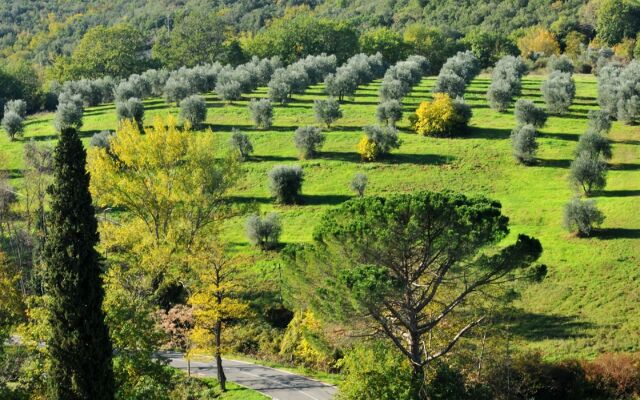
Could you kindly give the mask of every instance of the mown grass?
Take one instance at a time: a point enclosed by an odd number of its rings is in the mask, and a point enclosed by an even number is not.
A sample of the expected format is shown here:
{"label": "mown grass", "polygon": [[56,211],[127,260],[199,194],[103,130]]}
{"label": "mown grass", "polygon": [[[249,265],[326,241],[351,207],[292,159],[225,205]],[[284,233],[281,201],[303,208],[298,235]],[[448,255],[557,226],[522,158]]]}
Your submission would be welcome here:
{"label": "mown grass", "polygon": [[[466,97],[475,112],[468,131],[450,139],[420,137],[410,132],[406,118],[400,123],[402,146],[382,162],[362,163],[354,150],[363,126],[374,123],[379,81],[360,88],[355,99],[343,105],[344,116],[327,134],[327,141],[318,160],[298,161],[292,138],[296,127],[315,123],[312,100],[323,97],[322,86],[313,86],[290,105],[276,107],[274,128],[264,131],[252,129],[247,106],[248,97],[262,97],[267,94],[263,88],[231,105],[222,104],[214,95],[207,95],[209,110],[207,123],[223,144],[227,142],[232,128],[236,127],[250,134],[256,153],[244,166],[246,174],[232,195],[239,201],[256,203],[262,212],[274,210],[282,215],[285,242],[303,242],[311,240],[313,228],[325,210],[350,198],[349,182],[356,172],[366,172],[369,177],[368,194],[382,195],[419,190],[452,190],[475,195],[483,195],[499,200],[511,222],[511,241],[518,232],[538,237],[545,248],[541,262],[549,266],[549,274],[545,281],[528,289],[521,300],[522,325],[514,330],[533,347],[543,349],[549,357],[592,356],[600,352],[640,350],[640,186],[640,128],[615,123],[610,136],[615,147],[607,187],[595,197],[606,218],[602,228],[593,238],[575,238],[562,229],[563,206],[574,194],[568,183],[569,167],[579,135],[586,130],[586,112],[596,107],[597,82],[593,76],[576,75],[577,97],[568,114],[551,117],[540,133],[539,164],[528,167],[518,165],[511,156],[509,134],[515,123],[512,111],[502,114],[492,111],[484,100],[490,77],[482,74],[469,85]],[[266,173],[277,164],[300,164],[304,169],[303,204],[294,206],[273,205],[268,193]],[[54,141],[51,113],[28,118],[24,141],[9,143],[6,138],[0,139],[0,147],[4,152],[10,174],[19,185],[23,142],[30,139]],[[94,132],[117,127],[113,105],[105,105],[86,110],[82,135],[87,142]],[[406,117],[422,100],[429,99],[434,77],[423,80],[405,101]],[[235,219],[224,227],[225,238],[243,249],[247,246],[242,219]],[[522,96],[542,104],[539,88],[544,76],[524,77]],[[155,115],[177,114],[178,110],[159,99],[145,101],[147,122]]]}

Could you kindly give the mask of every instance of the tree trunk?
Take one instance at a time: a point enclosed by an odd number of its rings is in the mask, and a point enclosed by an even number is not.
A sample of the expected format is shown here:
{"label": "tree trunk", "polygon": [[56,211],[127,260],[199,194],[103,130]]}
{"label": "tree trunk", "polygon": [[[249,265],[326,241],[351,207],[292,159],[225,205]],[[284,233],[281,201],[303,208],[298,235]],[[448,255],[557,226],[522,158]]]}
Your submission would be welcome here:
{"label": "tree trunk", "polygon": [[412,366],[411,385],[412,399],[418,400],[422,398],[421,393],[423,389],[424,381],[424,367],[422,364],[422,351],[420,347],[420,336],[411,332],[411,340],[410,347]]}
{"label": "tree trunk", "polygon": [[226,390],[226,377],[223,369],[221,355],[221,333],[222,325],[221,321],[217,321],[216,325],[215,334],[215,343],[216,347],[215,354],[216,362],[217,376],[221,389],[224,393]]}

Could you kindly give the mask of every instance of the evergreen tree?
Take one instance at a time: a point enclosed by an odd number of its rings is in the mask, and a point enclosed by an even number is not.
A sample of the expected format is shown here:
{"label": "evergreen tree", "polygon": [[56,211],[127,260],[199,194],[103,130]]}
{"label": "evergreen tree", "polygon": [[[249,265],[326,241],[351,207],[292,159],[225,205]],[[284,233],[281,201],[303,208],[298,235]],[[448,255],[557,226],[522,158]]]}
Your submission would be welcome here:
{"label": "evergreen tree", "polygon": [[76,131],[72,129],[62,129],[54,158],[54,181],[50,190],[51,202],[50,231],[45,243],[44,258],[46,269],[46,293],[50,296],[49,315],[51,334],[47,344],[51,359],[50,382],[50,399],[71,400],[105,400],[114,398],[114,381],[112,367],[112,348],[102,309],[103,291],[99,256],[94,246],[98,243],[97,223],[89,189],[90,178],[85,168],[86,153]]}

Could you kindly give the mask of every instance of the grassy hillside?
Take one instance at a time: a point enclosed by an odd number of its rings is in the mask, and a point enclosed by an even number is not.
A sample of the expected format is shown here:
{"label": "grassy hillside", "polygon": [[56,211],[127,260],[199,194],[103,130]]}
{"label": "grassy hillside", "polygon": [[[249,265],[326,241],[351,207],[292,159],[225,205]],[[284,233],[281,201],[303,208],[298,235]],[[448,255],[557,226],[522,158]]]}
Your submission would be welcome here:
{"label": "grassy hillside", "polygon": [[[356,172],[369,174],[368,194],[384,194],[422,189],[437,190],[449,189],[470,194],[481,194],[501,201],[511,221],[512,235],[524,233],[538,237],[544,246],[542,261],[549,266],[548,279],[527,291],[521,301],[523,324],[516,330],[531,346],[543,348],[550,357],[589,356],[602,351],[640,350],[640,267],[640,128],[615,123],[610,136],[615,146],[607,188],[595,198],[606,217],[602,230],[593,238],[579,239],[568,235],[561,227],[563,206],[573,195],[567,180],[570,165],[578,137],[586,129],[586,112],[596,107],[597,82],[593,76],[576,75],[577,98],[569,113],[561,117],[551,117],[540,133],[539,164],[529,167],[518,165],[511,157],[509,134],[515,123],[512,113],[500,114],[491,110],[484,99],[490,78],[480,75],[468,88],[466,97],[474,112],[469,132],[454,139],[439,139],[419,137],[409,131],[406,119],[401,123],[403,144],[386,161],[362,164],[354,150],[363,125],[374,124],[379,82],[360,88],[354,101],[343,105],[344,118],[329,133],[321,156],[318,160],[298,161],[292,138],[296,126],[314,124],[312,100],[324,96],[321,85],[313,87],[289,105],[275,109],[275,126],[266,132],[252,129],[245,100],[224,106],[214,95],[208,95],[209,113],[207,122],[223,143],[227,143],[232,128],[237,127],[249,133],[256,151],[254,157],[244,165],[248,173],[233,194],[238,201],[258,203],[262,211],[276,210],[283,216],[285,242],[309,241],[315,224],[325,210],[350,198],[349,182]],[[304,204],[297,206],[274,206],[269,198],[266,180],[266,172],[277,164],[301,164],[305,170]],[[116,118],[112,104],[86,110],[82,133],[86,141],[96,131],[116,128]],[[28,118],[24,140],[54,140],[50,113]],[[0,145],[15,183],[19,184],[23,142],[10,143],[3,136]],[[435,78],[425,78],[405,101],[406,116],[415,109],[420,101],[428,99]],[[528,75],[523,82],[523,96],[541,104],[539,87],[545,77]],[[155,115],[175,114],[178,110],[157,99],[146,102],[148,122]],[[241,247],[246,246],[242,220],[235,220],[226,227],[227,238]],[[252,97],[265,97],[265,89],[259,89]]]}

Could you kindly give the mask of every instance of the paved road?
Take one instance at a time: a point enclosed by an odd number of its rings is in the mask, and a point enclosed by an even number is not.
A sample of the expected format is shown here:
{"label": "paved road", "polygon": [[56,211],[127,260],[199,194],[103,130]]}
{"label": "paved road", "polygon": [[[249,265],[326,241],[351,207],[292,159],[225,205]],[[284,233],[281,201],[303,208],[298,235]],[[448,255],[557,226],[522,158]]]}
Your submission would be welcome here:
{"label": "paved road", "polygon": [[[241,385],[258,391],[276,400],[332,400],[338,389],[333,386],[301,376],[275,369],[245,362],[230,360],[223,360],[224,371],[228,380]],[[216,376],[215,361],[209,362],[191,362],[191,371],[192,375],[209,376]],[[176,368],[187,370],[187,363],[181,353],[163,353],[163,356],[170,360],[170,365]]]}

